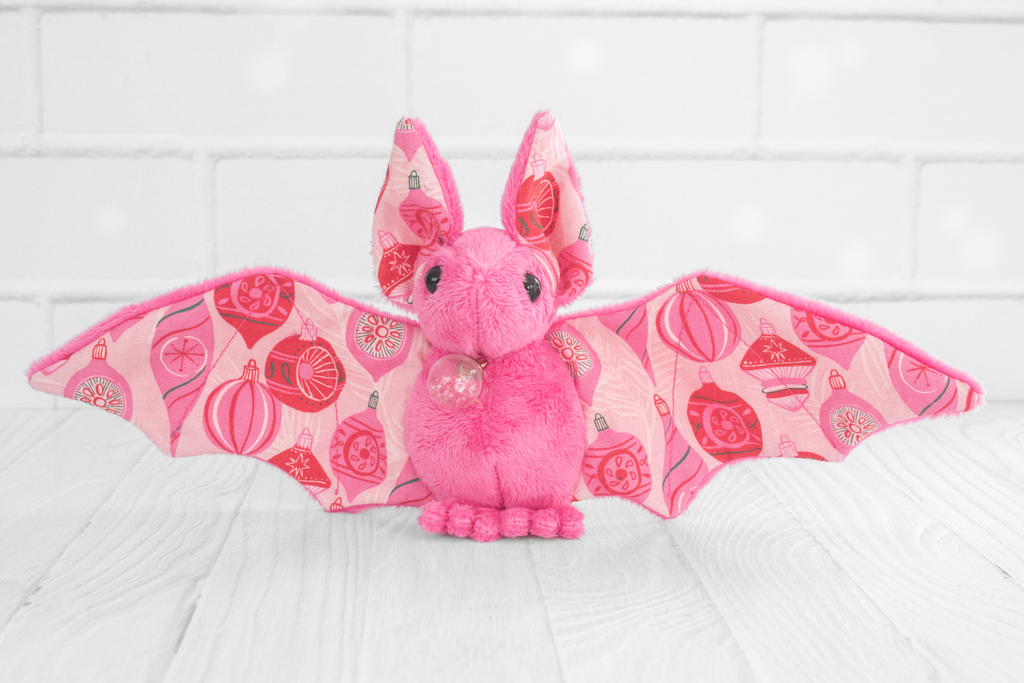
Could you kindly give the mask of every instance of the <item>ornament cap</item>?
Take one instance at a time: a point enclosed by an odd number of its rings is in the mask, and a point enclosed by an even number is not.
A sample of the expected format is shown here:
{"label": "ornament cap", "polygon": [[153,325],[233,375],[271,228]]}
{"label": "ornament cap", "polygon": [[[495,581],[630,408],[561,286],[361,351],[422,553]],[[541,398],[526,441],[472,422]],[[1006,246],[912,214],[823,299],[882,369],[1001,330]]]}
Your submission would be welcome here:
{"label": "ornament cap", "polygon": [[837,370],[832,369],[828,378],[830,386],[834,390],[839,390],[847,388],[844,378],[839,374]]}
{"label": "ornament cap", "polygon": [[531,162],[531,168],[533,169],[535,177],[541,177],[545,172],[547,167],[547,163],[539,152],[538,152],[533,155],[533,159]]}
{"label": "ornament cap", "polygon": [[412,130],[413,128],[412,122],[410,118],[402,116],[398,121],[396,125],[396,130]]}
{"label": "ornament cap", "polygon": [[420,180],[417,171],[412,170],[408,177],[408,182],[409,190],[415,190],[420,189]]}
{"label": "ornament cap", "polygon": [[578,236],[578,239],[588,243],[590,242],[590,234],[588,224],[584,223],[580,229]]}
{"label": "ornament cap", "polygon": [[378,231],[378,235],[381,247],[385,252],[390,250],[396,248],[398,244],[396,239],[392,233],[384,231]]}
{"label": "ornament cap", "polygon": [[762,335],[773,336],[777,336],[776,330],[773,325],[764,318],[760,318],[760,328]]}
{"label": "ornament cap", "polygon": [[297,448],[305,450],[311,450],[312,438],[312,434],[309,428],[307,426],[300,435],[296,443]]}
{"label": "ornament cap", "polygon": [[676,290],[681,293],[686,292],[690,292],[702,289],[699,284],[696,278],[685,281],[676,286]]}
{"label": "ornament cap", "polygon": [[377,391],[373,391],[369,398],[368,403],[368,407],[375,410],[377,409],[379,399],[379,395]]}
{"label": "ornament cap", "polygon": [[242,379],[251,382],[257,382],[259,378],[259,370],[255,360],[251,358],[243,369]]}
{"label": "ornament cap", "polygon": [[665,416],[670,413],[670,409],[668,405],[664,399],[660,395],[656,394],[654,396],[654,402],[660,416]]}
{"label": "ornament cap", "polygon": [[780,457],[794,458],[798,456],[798,453],[796,449],[796,444],[785,435],[782,435],[779,446],[780,450]]}
{"label": "ornament cap", "polygon": [[106,360],[107,348],[104,337],[100,339],[94,346],[92,352],[92,358],[96,360]]}
{"label": "ornament cap", "polygon": [[594,422],[598,432],[608,429],[608,425],[604,417],[600,414],[595,414]]}
{"label": "ornament cap", "polygon": [[318,329],[317,327],[311,318],[307,318],[303,324],[300,338],[303,341],[316,342],[318,334]]}
{"label": "ornament cap", "polygon": [[713,383],[713,379],[709,371],[705,366],[701,366],[699,370],[699,377],[701,382],[705,385]]}

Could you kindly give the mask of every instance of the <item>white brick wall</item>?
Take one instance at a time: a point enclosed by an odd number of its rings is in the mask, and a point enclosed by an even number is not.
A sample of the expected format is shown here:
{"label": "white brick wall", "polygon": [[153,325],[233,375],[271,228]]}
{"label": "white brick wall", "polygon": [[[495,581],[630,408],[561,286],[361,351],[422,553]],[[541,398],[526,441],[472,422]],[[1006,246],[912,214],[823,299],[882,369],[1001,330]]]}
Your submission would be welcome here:
{"label": "white brick wall", "polygon": [[0,406],[51,406],[51,400],[28,391],[21,374],[28,362],[119,306],[216,273],[265,262],[302,270],[354,296],[376,299],[367,246],[372,209],[386,163],[394,120],[407,112],[425,119],[454,169],[463,193],[468,225],[498,224],[498,200],[520,136],[534,110],[551,107],[559,117],[580,170],[595,236],[597,284],[584,306],[634,296],[694,268],[709,267],[829,300],[882,323],[982,379],[994,399],[1024,399],[1024,365],[1013,362],[1024,334],[1024,0],[722,0],[547,0],[475,2],[468,0],[0,0],[0,321]]}

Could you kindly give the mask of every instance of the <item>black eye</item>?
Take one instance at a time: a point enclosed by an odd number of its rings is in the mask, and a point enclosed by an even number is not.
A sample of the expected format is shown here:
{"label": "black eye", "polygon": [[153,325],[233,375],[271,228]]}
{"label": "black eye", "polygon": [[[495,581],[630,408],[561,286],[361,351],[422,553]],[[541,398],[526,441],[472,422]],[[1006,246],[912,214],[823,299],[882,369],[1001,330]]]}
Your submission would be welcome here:
{"label": "black eye", "polygon": [[439,285],[441,278],[441,266],[435,266],[427,271],[425,278],[425,285],[429,293],[434,293]]}
{"label": "black eye", "polygon": [[536,301],[541,292],[541,284],[538,278],[532,274],[527,273],[524,278],[524,286],[528,294],[531,301],[532,302]]}

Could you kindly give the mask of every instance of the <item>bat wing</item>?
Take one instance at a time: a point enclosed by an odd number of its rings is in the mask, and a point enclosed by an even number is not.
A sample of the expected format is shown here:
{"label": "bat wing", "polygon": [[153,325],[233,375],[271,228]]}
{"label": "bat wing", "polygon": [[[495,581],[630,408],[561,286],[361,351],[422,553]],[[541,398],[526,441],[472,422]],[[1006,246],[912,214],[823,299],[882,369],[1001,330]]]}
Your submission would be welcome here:
{"label": "bat wing", "polygon": [[627,498],[664,517],[677,517],[722,465],[742,459],[778,456],[838,462],[864,439],[890,426],[940,414],[970,411],[982,402],[979,383],[878,326],[822,304],[718,274],[700,272],[635,301],[562,318],[549,330],[548,341],[560,352],[576,382],[588,425],[588,446],[575,495],[578,500],[607,495]]}
{"label": "bat wing", "polygon": [[429,344],[416,323],[346,299],[304,276],[277,269],[262,269],[233,274],[184,288],[123,309],[31,366],[28,377],[32,388],[88,404],[134,423],[164,452],[176,457],[227,452],[256,457],[283,470],[305,487],[326,509],[351,511],[377,505],[420,505],[431,495],[415,475],[405,449],[404,422],[409,391],[422,366]]}

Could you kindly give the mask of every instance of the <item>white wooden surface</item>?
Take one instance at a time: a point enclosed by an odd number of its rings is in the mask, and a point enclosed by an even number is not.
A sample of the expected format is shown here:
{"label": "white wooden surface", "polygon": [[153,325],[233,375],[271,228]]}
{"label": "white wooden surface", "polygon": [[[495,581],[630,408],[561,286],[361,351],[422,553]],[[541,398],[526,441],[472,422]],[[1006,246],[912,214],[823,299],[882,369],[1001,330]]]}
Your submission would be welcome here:
{"label": "white wooden surface", "polygon": [[1024,675],[1024,404],[995,404],[977,415],[896,428],[870,440],[841,465],[774,460],[735,466],[715,480],[680,519],[664,522],[622,501],[585,502],[587,533],[580,541],[524,539],[487,544],[425,535],[416,527],[414,509],[386,509],[355,515],[323,513],[296,483],[253,460],[222,455],[176,460],[161,455],[129,424],[92,411],[0,411],[0,681],[560,680],[913,681],[1020,680]]}

